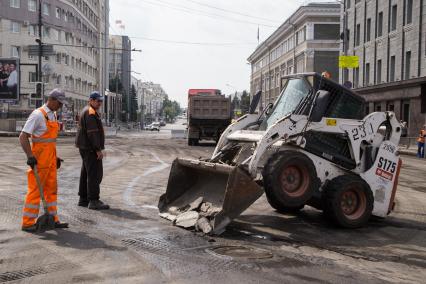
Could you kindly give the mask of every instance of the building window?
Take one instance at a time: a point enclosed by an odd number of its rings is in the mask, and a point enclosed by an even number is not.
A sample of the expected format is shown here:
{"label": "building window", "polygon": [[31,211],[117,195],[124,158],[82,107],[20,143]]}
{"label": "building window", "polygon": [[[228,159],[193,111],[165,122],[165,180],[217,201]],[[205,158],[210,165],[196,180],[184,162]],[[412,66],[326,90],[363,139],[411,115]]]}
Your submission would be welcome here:
{"label": "building window", "polygon": [[35,72],[29,72],[29,81],[30,83],[37,82],[37,73]]}
{"label": "building window", "polygon": [[49,56],[45,56],[43,57],[45,61],[49,61],[50,57],[49,59]]}
{"label": "building window", "polygon": [[370,63],[367,63],[365,66],[365,84],[367,87],[370,83]]}
{"label": "building window", "polygon": [[56,15],[55,13],[56,17],[56,18],[60,19],[61,17],[61,8],[57,7],[56,8]]}
{"label": "building window", "polygon": [[413,0],[406,0],[406,24],[410,24],[412,23],[413,5]]}
{"label": "building window", "polygon": [[393,56],[391,57],[390,68],[390,76],[389,81],[391,82],[395,81],[395,66],[396,60],[395,56]]}
{"label": "building window", "polygon": [[11,46],[11,57],[18,57],[19,59],[20,55],[20,47],[16,46]]}
{"label": "building window", "polygon": [[36,12],[37,7],[37,3],[36,0],[28,0],[28,9],[29,11]]}
{"label": "building window", "polygon": [[346,7],[348,10],[351,6],[351,0],[346,0]]}
{"label": "building window", "polygon": [[62,54],[58,53],[56,55],[56,63],[61,63],[61,55]]}
{"label": "building window", "polygon": [[406,53],[405,60],[405,78],[406,80],[410,79],[411,62],[411,51],[407,51]]}
{"label": "building window", "polygon": [[20,0],[10,0],[10,7],[13,8],[20,8]]}
{"label": "building window", "polygon": [[377,33],[377,36],[380,37],[383,35],[383,12],[380,12],[378,15]]}
{"label": "building window", "polygon": [[396,30],[397,22],[397,5],[393,5],[392,8],[392,12],[391,16],[392,14],[391,21],[391,31],[392,31]]}
{"label": "building window", "polygon": [[37,28],[37,26],[35,25],[30,25],[28,28],[28,34],[31,36],[36,36]]}
{"label": "building window", "polygon": [[355,68],[354,71],[354,84],[355,88],[358,88],[359,86],[359,68]]}
{"label": "building window", "polygon": [[36,59],[35,56],[31,55],[28,54],[28,58],[30,61],[34,61]]}
{"label": "building window", "polygon": [[20,27],[21,29],[20,23],[12,21],[11,20],[11,24],[10,28],[12,33],[20,33]]}
{"label": "building window", "polygon": [[56,84],[59,85],[61,84],[61,75],[58,75],[56,78]]}
{"label": "building window", "polygon": [[377,70],[376,74],[377,76],[376,81],[377,79],[377,84],[383,83],[382,82],[382,60],[378,60],[377,63]]}
{"label": "building window", "polygon": [[360,37],[361,35],[360,24],[357,24],[356,27],[356,35],[355,46],[359,46],[360,44]]}
{"label": "building window", "polygon": [[50,14],[50,5],[46,3],[43,3],[42,10],[42,11],[44,15],[49,16]]}
{"label": "building window", "polygon": [[369,42],[371,39],[371,18],[369,18],[368,20],[367,18],[366,34],[366,42]]}
{"label": "building window", "polygon": [[50,28],[45,26],[43,26],[43,37],[50,37]]}
{"label": "building window", "polygon": [[314,27],[314,40],[338,40],[340,37],[340,25],[338,24],[315,24]]}

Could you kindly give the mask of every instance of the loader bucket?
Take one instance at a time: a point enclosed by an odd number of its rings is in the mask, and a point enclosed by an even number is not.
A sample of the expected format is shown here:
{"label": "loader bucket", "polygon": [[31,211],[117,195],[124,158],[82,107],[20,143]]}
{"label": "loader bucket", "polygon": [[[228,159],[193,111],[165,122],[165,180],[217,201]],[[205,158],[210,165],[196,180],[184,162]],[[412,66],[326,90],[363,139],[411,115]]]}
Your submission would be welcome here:
{"label": "loader bucket", "polygon": [[232,220],[237,217],[253,203],[263,194],[263,189],[244,171],[240,167],[206,162],[196,160],[182,159],[176,158],[171,167],[166,193],[161,196],[158,205],[160,213],[168,213],[174,215],[179,215],[181,211],[176,212],[176,208],[184,208],[202,196],[203,202],[211,203],[216,210],[216,213],[208,218],[212,229],[211,234],[221,234]]}

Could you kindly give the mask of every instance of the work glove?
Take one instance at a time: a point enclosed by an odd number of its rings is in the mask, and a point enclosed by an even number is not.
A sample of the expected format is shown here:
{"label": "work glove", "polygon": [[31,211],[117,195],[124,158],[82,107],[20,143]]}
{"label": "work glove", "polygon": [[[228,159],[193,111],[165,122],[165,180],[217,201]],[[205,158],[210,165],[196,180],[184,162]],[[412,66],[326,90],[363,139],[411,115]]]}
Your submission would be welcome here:
{"label": "work glove", "polygon": [[27,165],[31,167],[33,170],[34,168],[37,163],[37,161],[35,157],[29,157],[27,160]]}
{"label": "work glove", "polygon": [[61,164],[64,160],[58,157],[57,156],[56,160],[57,164],[56,167],[58,170],[61,166]]}

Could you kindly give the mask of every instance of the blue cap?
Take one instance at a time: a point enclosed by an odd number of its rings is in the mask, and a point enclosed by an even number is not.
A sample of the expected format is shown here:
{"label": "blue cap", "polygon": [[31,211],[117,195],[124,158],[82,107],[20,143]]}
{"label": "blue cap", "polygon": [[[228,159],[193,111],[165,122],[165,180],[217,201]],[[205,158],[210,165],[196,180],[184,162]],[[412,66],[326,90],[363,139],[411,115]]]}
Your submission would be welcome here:
{"label": "blue cap", "polygon": [[91,93],[89,98],[91,99],[103,101],[103,96],[101,96],[101,95],[98,91],[94,91]]}

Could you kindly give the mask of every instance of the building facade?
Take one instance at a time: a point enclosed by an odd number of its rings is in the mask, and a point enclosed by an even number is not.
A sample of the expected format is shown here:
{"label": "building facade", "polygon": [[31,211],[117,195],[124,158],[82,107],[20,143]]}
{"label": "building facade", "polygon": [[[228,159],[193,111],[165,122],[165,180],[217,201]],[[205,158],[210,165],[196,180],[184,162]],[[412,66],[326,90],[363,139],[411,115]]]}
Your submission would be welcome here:
{"label": "building facade", "polygon": [[138,100],[141,104],[140,109],[143,109],[144,116],[145,118],[145,122],[148,123],[155,121],[159,121],[160,119],[164,100],[167,95],[163,88],[158,84],[151,82],[142,82],[142,90],[141,97],[138,97]]}
{"label": "building facade", "polygon": [[340,44],[340,18],[341,8],[339,3],[312,3],[301,7],[282,24],[274,33],[258,46],[248,59],[248,61],[251,65],[251,96],[261,89],[263,93],[260,108],[275,100],[281,91],[281,78],[286,75],[295,73],[312,72],[322,72],[326,70],[332,74],[332,79],[339,81],[338,59]]}
{"label": "building facade", "polygon": [[128,111],[130,108],[131,76],[131,42],[129,37],[125,36],[115,35],[111,35],[109,41],[109,80],[110,82],[118,78],[123,88],[122,93],[123,99],[125,103],[126,101],[126,106],[123,106],[123,110],[127,112],[127,121],[129,115]]}
{"label": "building facade", "polygon": [[[43,55],[42,62],[43,81],[45,85],[45,95],[54,88],[60,88],[64,90],[69,101],[68,106],[64,108],[62,113],[63,119],[74,120],[87,102],[90,91],[105,89],[106,68],[105,68],[107,49],[102,49],[105,45],[108,34],[109,0],[43,0],[41,9],[42,19],[42,44],[53,45],[54,54]],[[0,58],[19,57],[21,66],[20,71],[20,99],[16,104],[0,103],[0,110],[7,111],[7,117],[25,118],[35,108],[41,105],[45,98],[35,96],[35,83],[38,79],[35,66],[38,62],[38,56],[29,55],[29,45],[37,45],[36,40],[38,36],[38,22],[39,0],[0,0]]]}
{"label": "building facade", "polygon": [[341,82],[350,81],[357,92],[363,96],[368,102],[366,109],[367,113],[375,111],[394,111],[398,119],[407,122],[409,136],[417,136],[419,129],[425,124],[426,100],[426,0],[346,0],[342,6],[342,32],[344,40],[341,47],[342,54],[359,56],[359,68],[351,69],[342,69],[341,74]]}

